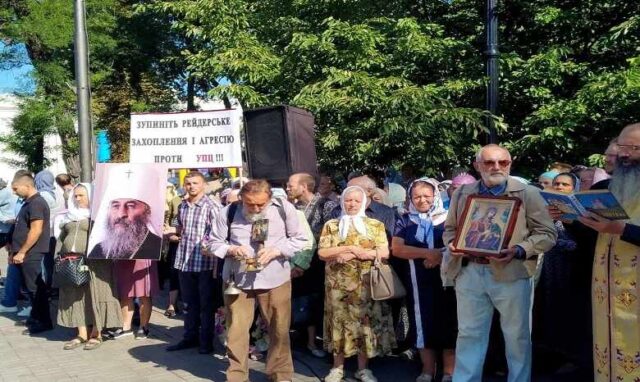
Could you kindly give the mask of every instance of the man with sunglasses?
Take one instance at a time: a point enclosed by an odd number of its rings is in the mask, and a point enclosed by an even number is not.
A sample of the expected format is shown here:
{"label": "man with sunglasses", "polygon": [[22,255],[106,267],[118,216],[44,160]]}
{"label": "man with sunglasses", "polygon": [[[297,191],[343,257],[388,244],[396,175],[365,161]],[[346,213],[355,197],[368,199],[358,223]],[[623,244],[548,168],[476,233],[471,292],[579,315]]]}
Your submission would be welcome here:
{"label": "man with sunglasses", "polygon": [[[608,188],[625,210],[630,219],[626,220],[608,220],[595,214],[578,218],[579,222],[565,225],[573,231],[582,232],[585,226],[591,228],[581,240],[585,242],[595,242],[595,255],[593,266],[591,290],[592,300],[594,378],[595,382],[615,381],[640,381],[640,362],[637,357],[640,352],[640,300],[640,267],[637,262],[640,257],[640,169],[640,123],[625,126],[616,141],[617,157]],[[549,212],[554,219],[561,214],[557,211],[550,208]]]}
{"label": "man with sunglasses", "polygon": [[[458,334],[455,367],[453,378],[454,382],[478,381],[482,380],[483,365],[488,344],[491,324],[494,308],[500,312],[500,322],[505,341],[506,356],[509,370],[508,382],[529,382],[531,378],[531,353],[530,316],[532,288],[537,256],[553,247],[557,237],[556,230],[537,188],[526,185],[510,177],[511,159],[510,153],[501,146],[490,144],[480,149],[473,165],[481,176],[481,180],[461,187],[452,195],[449,212],[445,225],[444,241],[449,244],[451,257],[443,271],[449,280],[454,280],[458,307]],[[511,240],[498,258],[477,257],[456,251],[451,244],[461,226],[461,220],[466,201],[470,195],[507,196],[519,198],[521,202]]]}

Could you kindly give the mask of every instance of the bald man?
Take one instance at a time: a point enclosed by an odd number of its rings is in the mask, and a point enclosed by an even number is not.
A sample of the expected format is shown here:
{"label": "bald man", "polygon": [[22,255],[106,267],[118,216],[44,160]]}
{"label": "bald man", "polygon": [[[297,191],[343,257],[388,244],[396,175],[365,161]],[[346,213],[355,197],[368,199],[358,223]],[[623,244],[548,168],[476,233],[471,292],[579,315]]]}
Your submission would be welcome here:
{"label": "bald man", "polygon": [[[526,185],[509,176],[512,162],[509,151],[499,145],[487,145],[479,150],[473,166],[481,176],[481,180],[460,187],[453,193],[443,236],[444,243],[449,245],[452,259],[442,266],[448,280],[454,280],[458,307],[458,335],[453,380],[457,382],[469,382],[482,380],[483,365],[488,344],[491,324],[494,308],[500,312],[500,322],[505,341],[505,347],[509,373],[508,382],[529,382],[531,378],[531,349],[530,320],[532,288],[537,256],[551,249],[556,242],[557,234],[554,224],[546,210],[545,203],[536,187]],[[519,210],[511,239],[506,248],[501,251],[501,256],[493,258],[477,257],[470,254],[455,251],[452,244],[457,232],[462,229],[462,215],[467,200],[472,195],[519,197],[522,203]]]}

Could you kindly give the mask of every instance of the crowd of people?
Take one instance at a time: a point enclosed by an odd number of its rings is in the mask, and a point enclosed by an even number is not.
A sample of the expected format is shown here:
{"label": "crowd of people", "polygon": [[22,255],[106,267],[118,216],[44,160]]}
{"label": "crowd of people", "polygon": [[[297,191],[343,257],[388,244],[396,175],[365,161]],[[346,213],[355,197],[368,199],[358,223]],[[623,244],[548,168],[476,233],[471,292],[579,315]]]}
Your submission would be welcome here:
{"label": "crowd of people", "polygon": [[[508,382],[530,381],[534,357],[565,376],[562,380],[633,381],[640,379],[638,295],[640,240],[640,124],[627,125],[606,149],[604,169],[553,163],[534,183],[511,175],[512,159],[508,149],[494,144],[481,147],[473,161],[473,169],[455,169],[448,180],[416,176],[409,167],[380,176],[351,173],[340,187],[331,175],[293,174],[284,185],[257,179],[228,179],[192,170],[181,183],[170,177],[167,186],[162,260],[86,260],[91,281],[79,287],[59,286],[57,324],[77,329],[77,335],[62,345],[65,350],[99,348],[105,338],[148,337],[152,298],[168,283],[170,297],[164,314],[170,318],[184,317],[183,339],[167,347],[167,352],[197,347],[200,354],[212,353],[216,340],[224,343],[229,363],[226,378],[232,382],[248,381],[249,357],[266,349],[266,372],[273,382],[293,381],[294,372],[290,335],[293,326],[302,337],[305,349],[318,358],[333,357],[325,382],[342,382],[346,358],[357,358],[356,380],[376,382],[368,360],[393,354],[418,354],[422,367],[415,382],[479,381],[497,353],[505,362]],[[17,313],[17,298],[25,291],[32,306],[25,324],[33,334],[53,328],[48,302],[56,285],[52,263],[68,256],[86,256],[87,240],[92,225],[90,211],[92,184],[74,184],[66,174],[56,177],[59,188],[54,187],[52,173],[19,171],[10,184],[0,186],[0,237],[10,253],[1,312]],[[567,194],[592,189],[609,189],[630,217],[625,220],[610,220],[593,213],[568,221],[557,207],[545,203],[541,189]],[[382,263],[390,264],[407,292],[402,299],[374,299],[372,271]],[[494,207],[477,213],[473,228],[464,228],[469,207],[477,197],[519,201],[503,245],[497,246],[501,231],[507,228],[507,218]],[[125,204],[110,208],[111,241],[136,222],[136,207]],[[496,249],[497,255],[485,256],[463,249],[458,237],[465,236],[465,247]],[[265,331],[266,344],[256,351],[255,330]],[[134,302],[139,305],[139,328],[133,330]]]}

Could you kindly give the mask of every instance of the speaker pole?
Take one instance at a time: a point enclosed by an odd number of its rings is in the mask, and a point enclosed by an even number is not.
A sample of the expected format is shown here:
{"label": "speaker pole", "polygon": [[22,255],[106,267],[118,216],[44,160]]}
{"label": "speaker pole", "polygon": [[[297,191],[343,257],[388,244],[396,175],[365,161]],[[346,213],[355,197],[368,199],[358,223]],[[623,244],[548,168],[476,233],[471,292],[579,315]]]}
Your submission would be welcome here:
{"label": "speaker pole", "polygon": [[244,184],[243,177],[244,179],[243,174],[243,167],[239,167],[239,171],[238,172],[240,179],[240,188],[242,188]]}

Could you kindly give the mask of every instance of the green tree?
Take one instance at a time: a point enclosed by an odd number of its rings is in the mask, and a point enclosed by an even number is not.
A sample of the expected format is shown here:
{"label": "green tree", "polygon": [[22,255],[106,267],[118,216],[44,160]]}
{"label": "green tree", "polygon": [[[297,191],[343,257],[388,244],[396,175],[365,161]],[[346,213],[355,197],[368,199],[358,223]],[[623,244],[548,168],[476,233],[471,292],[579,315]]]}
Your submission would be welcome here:
{"label": "green tree", "polygon": [[[176,99],[175,89],[180,86],[174,79],[178,69],[162,62],[162,58],[173,53],[177,49],[170,37],[170,31],[167,21],[160,18],[137,14],[132,9],[140,2],[131,0],[88,0],[86,4],[87,10],[87,24],[90,52],[90,66],[92,94],[93,124],[94,129],[106,129],[113,143],[112,156],[114,161],[126,161],[128,157],[128,146],[129,114],[133,111],[152,111],[170,110]],[[79,176],[78,138],[72,122],[76,119],[76,102],[74,78],[73,41],[73,2],[58,0],[42,1],[10,0],[0,0],[0,36],[8,45],[4,52],[5,66],[19,64],[12,48],[18,44],[25,44],[30,62],[34,65],[34,79],[37,85],[34,97],[38,101],[21,103],[21,115],[38,114],[38,105],[47,105],[49,117],[46,121],[51,124],[48,131],[55,131],[61,136],[65,163],[72,175]]]}

